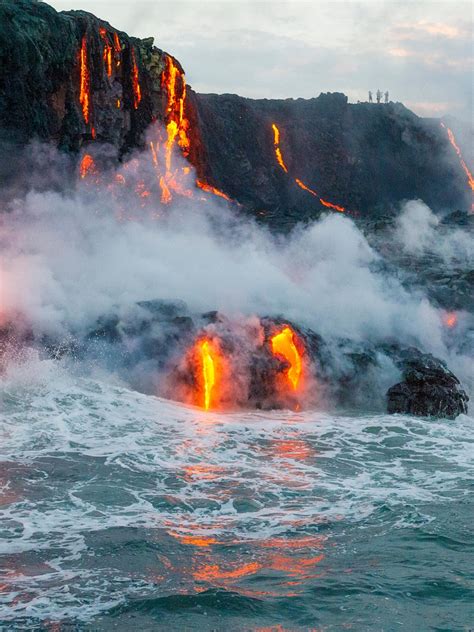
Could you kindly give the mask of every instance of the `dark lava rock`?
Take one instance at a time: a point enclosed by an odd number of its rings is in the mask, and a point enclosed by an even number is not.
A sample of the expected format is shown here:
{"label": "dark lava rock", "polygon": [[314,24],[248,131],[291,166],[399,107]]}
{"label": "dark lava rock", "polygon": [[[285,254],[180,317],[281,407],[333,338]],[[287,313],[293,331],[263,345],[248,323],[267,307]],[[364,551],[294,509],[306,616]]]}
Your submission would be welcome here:
{"label": "dark lava rock", "polygon": [[[374,217],[383,212],[394,214],[404,199],[423,199],[435,212],[444,213],[456,208],[468,210],[470,203],[468,186],[456,154],[438,120],[420,118],[399,103],[379,104],[349,103],[345,94],[327,93],[311,99],[253,100],[234,95],[197,94],[189,87],[184,108],[191,142],[189,157],[200,179],[220,189],[240,204],[240,208],[276,230],[285,230],[300,221],[312,220],[328,210],[318,197],[346,208],[355,218]],[[137,39],[84,11],[57,12],[43,2],[28,0],[0,0],[0,154],[8,158],[0,161],[0,177],[4,189],[31,177],[31,140],[47,143],[76,160],[78,153],[100,143],[108,147],[116,160],[135,149],[145,146],[145,131],[152,122],[166,120],[167,95],[162,80],[168,55],[153,45],[153,38]],[[82,42],[87,44],[87,65],[90,87],[90,121],[85,121],[80,103],[81,69],[80,54]],[[280,147],[289,172],[285,172],[276,162],[272,122],[280,127]],[[142,95],[138,105],[134,104],[133,71],[135,59]],[[114,63],[110,73],[104,61],[105,46],[113,46]],[[317,197],[297,185],[296,178],[318,193]],[[176,100],[185,93],[180,79]]]}
{"label": "dark lava rock", "polygon": [[415,348],[411,348],[401,352],[397,362],[403,373],[403,381],[391,387],[387,392],[387,409],[390,414],[398,413],[422,416],[454,418],[461,413],[467,413],[467,403],[469,399],[465,391],[460,388],[460,382],[442,361],[429,354],[424,354]]}
{"label": "dark lava rock", "polygon": [[[296,222],[315,219],[327,209],[314,197],[296,183],[296,177],[327,201],[344,207],[351,216],[361,219],[387,213],[394,214],[404,200],[420,198],[437,213],[460,207],[466,213],[470,204],[469,190],[455,154],[439,121],[419,117],[399,103],[377,105],[348,103],[344,94],[322,94],[313,99],[255,100],[229,94],[194,94],[193,99],[198,112],[203,161],[206,165],[208,177],[259,219],[282,231]],[[272,122],[280,128],[280,147],[289,173],[282,170],[275,159]]]}

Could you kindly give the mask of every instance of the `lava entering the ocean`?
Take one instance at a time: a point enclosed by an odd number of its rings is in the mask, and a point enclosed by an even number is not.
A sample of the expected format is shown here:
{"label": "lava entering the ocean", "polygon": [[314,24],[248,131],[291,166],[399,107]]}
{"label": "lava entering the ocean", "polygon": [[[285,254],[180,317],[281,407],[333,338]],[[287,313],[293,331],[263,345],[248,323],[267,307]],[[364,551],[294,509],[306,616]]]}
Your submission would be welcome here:
{"label": "lava entering the ocean", "polygon": [[81,42],[80,59],[80,102],[82,109],[84,120],[88,125],[90,119],[90,76],[88,67],[87,44],[86,34],[84,35]]}
{"label": "lava entering the ocean", "polygon": [[216,378],[218,359],[218,355],[217,350],[210,340],[206,339],[198,341],[198,352],[199,362],[198,360],[199,372],[200,397],[201,399],[200,404],[204,410],[209,410],[211,405],[215,403],[214,395],[214,391],[216,384]]}
{"label": "lava entering the ocean", "polygon": [[216,369],[214,357],[212,349],[208,340],[204,340],[199,343],[201,366],[201,379],[203,395],[203,407],[205,410],[209,410],[211,403],[212,394],[216,380]]}
{"label": "lava entering the ocean", "polygon": [[300,352],[297,347],[296,340],[296,334],[287,324],[280,332],[272,336],[271,343],[272,353],[277,356],[282,356],[290,365],[286,373],[287,378],[293,390],[297,390],[299,386],[302,373],[302,358]]}

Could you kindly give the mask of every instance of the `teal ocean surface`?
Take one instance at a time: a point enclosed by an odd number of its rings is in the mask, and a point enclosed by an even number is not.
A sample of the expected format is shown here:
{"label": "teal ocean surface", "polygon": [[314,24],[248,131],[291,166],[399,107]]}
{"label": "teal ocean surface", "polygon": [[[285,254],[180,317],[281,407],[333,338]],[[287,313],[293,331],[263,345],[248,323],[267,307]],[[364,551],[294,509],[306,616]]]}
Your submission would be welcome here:
{"label": "teal ocean surface", "polygon": [[275,630],[378,630],[468,630],[473,624],[473,420],[463,415],[452,421],[381,415],[365,416],[324,412],[208,413],[128,390],[103,380],[79,379],[58,372],[51,362],[40,363],[0,382],[0,630],[83,630]]}

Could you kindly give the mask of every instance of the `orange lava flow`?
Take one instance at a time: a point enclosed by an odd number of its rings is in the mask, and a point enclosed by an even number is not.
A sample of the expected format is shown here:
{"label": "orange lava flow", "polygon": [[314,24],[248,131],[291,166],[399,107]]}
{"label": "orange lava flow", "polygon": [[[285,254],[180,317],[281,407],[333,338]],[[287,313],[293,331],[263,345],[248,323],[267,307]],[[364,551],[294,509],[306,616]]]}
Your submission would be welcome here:
{"label": "orange lava flow", "polygon": [[324,206],[328,208],[330,208],[339,212],[345,212],[346,210],[344,207],[331,203],[321,198],[320,199],[320,203]]}
{"label": "orange lava flow", "polygon": [[[314,197],[318,198],[321,204],[326,207],[341,212],[346,212],[345,208],[327,201],[319,197],[318,193],[309,187],[298,178],[295,178],[295,183],[303,190],[309,193]],[[287,174],[288,170],[285,163],[279,146],[280,140],[280,131],[276,124],[272,123],[274,138],[275,155],[278,163]]]}
{"label": "orange lava flow", "polygon": [[203,407],[206,411],[211,407],[212,395],[216,380],[216,368],[212,350],[208,340],[203,340],[199,346],[200,354],[202,390],[203,390]]}
{"label": "orange lava flow", "polygon": [[159,179],[159,183],[161,190],[161,202],[165,204],[167,204],[172,201],[172,196],[169,188],[163,176],[162,175]]}
{"label": "orange lava flow", "polygon": [[95,162],[90,154],[85,154],[82,159],[79,166],[80,176],[83,179],[89,175],[96,173],[96,166]]}
{"label": "orange lava flow", "polygon": [[206,192],[208,192],[220,197],[228,201],[231,201],[231,198],[224,193],[218,189],[214,187],[199,180],[196,180],[196,185],[202,190]]}
{"label": "orange lava flow", "polygon": [[113,64],[113,48],[109,41],[107,32],[105,28],[100,27],[99,32],[102,39],[104,43],[103,60],[106,67],[107,74],[109,78],[112,76]]}
{"label": "orange lava flow", "polygon": [[[162,87],[166,90],[168,97],[166,113],[168,119],[167,128],[168,139],[167,142],[171,151],[176,139],[185,157],[188,155],[190,147],[190,140],[188,135],[189,123],[185,116],[186,86],[184,75],[171,57],[167,55],[166,60],[166,67],[162,76]],[[181,94],[179,98],[177,96],[177,85],[178,79],[181,83]]]}
{"label": "orange lava flow", "polygon": [[119,68],[121,64],[121,60],[120,57],[122,50],[122,48],[120,40],[117,33],[115,31],[113,34],[114,47],[114,51],[116,56],[116,67]]}
{"label": "orange lava flow", "polygon": [[443,318],[443,322],[447,327],[452,329],[453,328],[457,325],[458,320],[457,315],[455,312],[448,312],[444,314]]}
{"label": "orange lava flow", "polygon": [[441,126],[446,129],[449,141],[455,150],[458,156],[461,165],[468,179],[468,184],[472,191],[474,191],[474,179],[464,160],[460,149],[456,142],[454,135],[451,129],[444,125],[444,123],[441,123]]}
{"label": "orange lava flow", "polygon": [[281,168],[288,174],[288,170],[284,162],[280,147],[279,148],[280,138],[280,133],[279,129],[275,123],[272,123],[272,127],[274,135],[274,141],[275,153],[277,161]]}
{"label": "orange lava flow", "polygon": [[[166,133],[165,138],[158,137],[154,142],[150,142],[153,163],[161,193],[161,202],[166,205],[171,202],[175,193],[181,196],[194,198],[194,189],[190,187],[191,179],[186,177],[191,173],[191,167],[178,165],[174,159],[174,153],[177,147],[186,159],[189,155],[191,144],[191,139],[189,134],[190,124],[186,116],[186,104],[187,90],[184,74],[175,60],[171,56],[165,55],[165,67],[161,76],[161,86],[166,98],[166,103],[164,111],[164,118]],[[202,190],[229,201],[231,200],[226,194],[215,187],[200,180],[195,180],[195,185]]]}
{"label": "orange lava flow", "polygon": [[139,80],[139,75],[134,48],[131,52],[132,60],[132,85],[134,98],[133,103],[135,111],[138,108],[142,98],[140,85]]}
{"label": "orange lava flow", "polygon": [[296,178],[295,177],[295,181],[298,186],[304,190],[308,192],[312,195],[316,197],[319,197],[317,193],[305,185],[300,179]]}
{"label": "orange lava flow", "polygon": [[[184,156],[188,156],[190,148],[190,140],[188,135],[189,123],[185,116],[186,85],[184,74],[170,56],[166,56],[166,64],[161,79],[161,85],[167,96],[165,115],[167,137],[164,143],[165,173],[159,176],[159,182],[162,192],[161,201],[167,204],[172,200],[171,189],[183,195],[192,197],[192,192],[184,187],[178,180],[178,170],[172,171],[172,158],[175,145],[179,146]],[[181,87],[180,96],[178,96],[179,87]]]}
{"label": "orange lava flow", "polygon": [[87,43],[86,36],[84,35],[81,42],[80,59],[80,103],[82,107],[83,116],[86,123],[88,124],[90,119],[90,78],[87,60]]}
{"label": "orange lava flow", "polygon": [[283,356],[288,362],[290,366],[287,372],[287,376],[293,390],[297,390],[300,380],[302,372],[302,358],[295,344],[295,335],[293,331],[289,326],[285,326],[279,333],[274,335],[271,339],[271,345],[273,354]]}

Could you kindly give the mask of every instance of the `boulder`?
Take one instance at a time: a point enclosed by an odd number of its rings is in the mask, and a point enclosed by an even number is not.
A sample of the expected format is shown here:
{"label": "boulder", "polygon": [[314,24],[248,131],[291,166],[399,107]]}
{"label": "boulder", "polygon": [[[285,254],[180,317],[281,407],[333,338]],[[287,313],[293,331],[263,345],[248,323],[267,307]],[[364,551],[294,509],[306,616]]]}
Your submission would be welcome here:
{"label": "boulder", "polygon": [[469,397],[461,387],[459,380],[447,367],[445,363],[430,354],[425,354],[414,348],[401,351],[397,363],[402,372],[403,380],[387,390],[387,411],[391,414],[396,413],[409,414],[417,416],[442,417],[453,419],[461,413],[467,413],[467,404]]}

